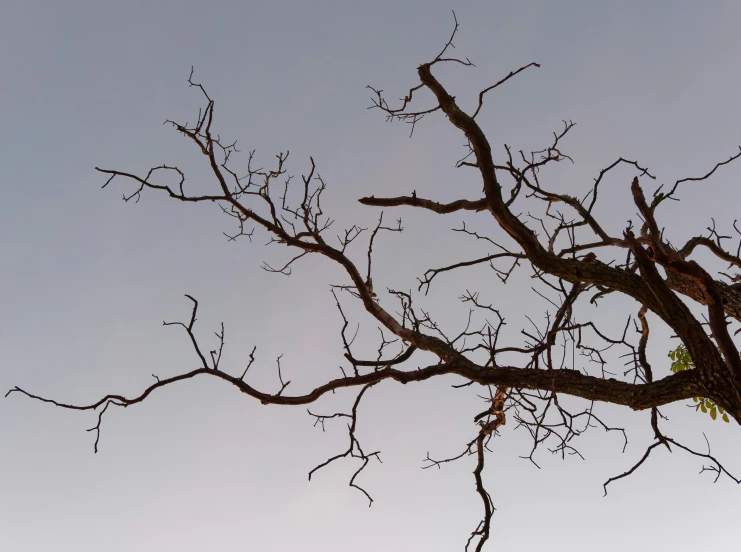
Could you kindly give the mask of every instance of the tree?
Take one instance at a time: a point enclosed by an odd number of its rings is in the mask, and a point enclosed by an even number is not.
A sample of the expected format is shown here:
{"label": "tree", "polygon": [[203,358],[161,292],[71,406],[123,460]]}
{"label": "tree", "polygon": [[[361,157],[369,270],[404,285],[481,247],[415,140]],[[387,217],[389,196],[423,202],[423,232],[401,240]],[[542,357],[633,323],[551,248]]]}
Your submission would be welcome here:
{"label": "tree", "polygon": [[[311,159],[309,170],[298,185],[286,175],[288,154],[279,154],[272,169],[255,168],[251,153],[245,175],[233,167],[237,144],[221,141],[214,128],[214,100],[190,76],[189,83],[203,94],[205,105],[193,126],[167,121],[202,153],[215,181],[215,192],[192,196],[185,191],[185,172],[175,166],[159,165],[143,176],[117,170],[97,169],[108,176],[106,186],[119,177],[135,183],[124,199],[138,201],[143,191],[156,190],[184,202],[215,202],[236,221],[238,231],[228,238],[251,237],[257,227],[274,243],[292,248],[294,254],[280,267],[265,265],[267,271],[289,276],[294,263],[309,254],[323,257],[343,270],[347,281],[332,288],[342,325],[345,372],[306,394],[290,394],[277,359],[278,392],[261,391],[245,381],[255,358],[256,348],[242,371],[221,365],[225,329],[218,329],[216,349],[209,350],[194,332],[199,304],[191,295],[192,309],[189,320],[165,324],[183,327],[200,365],[196,370],[159,380],[132,399],[111,393],[93,404],[79,406],[43,398],[16,386],[12,391],[68,409],[97,411],[96,450],[103,416],[109,406],[127,406],[141,402],[159,388],[198,376],[219,378],[267,405],[310,405],[328,393],[348,388],[356,392],[350,411],[322,414],[310,413],[319,425],[332,418],[348,418],[349,448],[314,468],[309,475],[341,458],[356,458],[360,466],[349,482],[372,502],[370,494],[357,482],[357,475],[380,454],[363,449],[355,433],[359,404],[370,388],[383,381],[416,382],[447,375],[457,375],[465,386],[480,385],[488,392],[486,407],[474,416],[477,427],[460,454],[445,459],[427,458],[428,467],[475,455],[474,483],[484,511],[467,544],[480,551],[490,536],[493,507],[482,476],[489,444],[509,419],[533,436],[530,458],[547,443],[562,455],[577,453],[573,440],[593,425],[621,433],[598,418],[594,403],[606,402],[649,412],[655,439],[635,465],[606,481],[605,486],[636,471],[658,447],[680,450],[702,458],[717,478],[724,474],[739,483],[710,452],[697,451],[668,436],[660,425],[663,405],[698,398],[741,422],[741,360],[728,324],[741,317],[738,277],[728,276],[729,283],[714,279],[725,275],[709,262],[702,265],[690,258],[701,247],[733,267],[741,267],[741,259],[723,246],[724,237],[712,225],[708,236],[698,236],[679,246],[672,245],[658,221],[659,207],[676,198],[683,182],[705,180],[741,153],[719,163],[703,176],[678,180],[667,190],[659,187],[648,200],[644,191],[654,176],[636,161],[620,158],[600,172],[588,194],[581,199],[557,191],[542,178],[548,167],[571,158],[561,150],[573,123],[567,122],[546,148],[526,154],[505,147],[498,162],[487,137],[476,121],[488,93],[537,63],[526,64],[480,93],[475,109],[467,114],[433,71],[445,64],[473,66],[468,59],[449,58],[458,23],[441,53],[418,68],[419,84],[410,89],[398,107],[387,102],[381,90],[371,88],[374,107],[392,121],[409,122],[412,132],[421,118],[441,112],[466,138],[468,153],[458,164],[461,169],[477,171],[483,186],[483,197],[443,203],[412,194],[395,197],[364,197],[359,201],[368,207],[414,207],[441,215],[480,211],[503,230],[514,245],[504,245],[464,226],[459,231],[489,243],[497,252],[432,269],[423,274],[416,292],[373,288],[372,267],[374,243],[381,233],[402,231],[402,223],[384,224],[383,212],[373,230],[353,226],[341,232],[338,246],[330,234],[331,220],[322,212],[321,199],[326,187]],[[460,299],[471,307],[468,325],[452,336],[417,303],[439,275],[477,265],[490,265],[504,285],[514,277],[533,277],[539,284],[535,291],[554,303],[545,323],[523,331],[522,343],[506,333],[504,316],[476,292],[467,292]],[[612,170],[625,165],[636,171],[629,190],[642,220],[636,228],[629,220],[620,234],[606,231],[607,224],[595,215],[599,187]],[[675,352],[684,368],[659,380],[647,359],[650,316],[667,325],[683,345]],[[610,335],[582,313],[584,305],[608,301],[615,296],[632,301],[636,311],[620,335]],[[382,329],[376,359],[359,358],[354,349],[353,331],[344,306],[355,300]],[[608,376],[612,350],[628,359],[628,370],[620,380]],[[423,90],[433,95],[432,105],[418,109],[411,108]],[[438,359],[415,370],[415,361],[427,353]],[[153,178],[165,172],[177,177],[173,186]],[[592,371],[577,370],[576,355],[583,355]],[[572,408],[569,396],[588,400],[587,407]],[[367,246],[359,256],[355,248],[368,235]]]}

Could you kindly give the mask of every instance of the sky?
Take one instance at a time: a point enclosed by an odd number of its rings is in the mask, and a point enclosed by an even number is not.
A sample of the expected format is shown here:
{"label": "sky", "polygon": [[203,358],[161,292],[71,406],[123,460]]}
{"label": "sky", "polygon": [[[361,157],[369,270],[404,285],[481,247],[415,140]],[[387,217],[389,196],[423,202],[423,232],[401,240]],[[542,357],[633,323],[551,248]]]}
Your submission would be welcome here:
{"label": "sky", "polygon": [[[741,6],[736,2],[549,2],[387,1],[37,2],[31,0],[0,5],[0,89],[6,131],[0,137],[0,350],[0,388],[18,387],[66,402],[91,403],[110,392],[134,396],[155,380],[194,369],[196,361],[183,332],[161,324],[190,316],[186,292],[201,301],[196,329],[205,341],[225,322],[224,369],[238,374],[257,345],[251,384],[277,392],[276,356],[294,394],[340,374],[340,321],[328,284],[345,283],[340,271],[323,259],[308,258],[287,278],[260,270],[263,260],[275,265],[289,258],[263,234],[229,243],[233,225],[214,205],[182,205],[147,192],[137,204],[120,201],[130,187],[119,181],[104,189],[96,166],[140,173],[163,163],[182,166],[194,191],[214,189],[201,156],[163,120],[194,121],[202,98],[185,83],[192,67],[215,101],[217,131],[245,152],[234,161],[244,167],[247,150],[268,167],[278,152],[290,150],[290,173],[306,174],[311,155],[328,186],[324,204],[338,228],[374,225],[380,211],[356,203],[359,197],[416,193],[440,201],[479,197],[481,181],[453,166],[464,152],[462,136],[441,116],[423,119],[410,139],[408,126],[387,123],[370,105],[369,84],[398,99],[417,83],[415,68],[436,55],[450,34],[454,9],[460,23],[455,53],[474,61],[476,68],[444,67],[438,73],[465,110],[475,106],[478,91],[532,60],[541,63],[489,95],[479,120],[500,158],[505,144],[528,151],[545,147],[564,119],[576,122],[564,149],[576,161],[547,173],[555,190],[586,191],[599,171],[619,157],[638,160],[657,175],[656,185],[703,173],[739,150],[741,119],[738,103]],[[485,408],[480,389],[453,390],[454,377],[407,386],[386,382],[372,389],[361,405],[357,432],[366,450],[380,450],[383,463],[372,463],[360,477],[374,504],[346,484],[358,464],[339,462],[306,479],[310,469],[346,447],[347,432],[341,421],[316,429],[305,409],[261,405],[220,381],[199,378],[157,391],[141,404],[105,413],[98,454],[93,453],[95,413],[66,411],[13,394],[0,404],[0,549],[16,552],[118,550],[429,550],[460,550],[482,514],[469,458],[434,470],[421,470],[425,456],[454,455],[476,434],[472,417]],[[605,420],[628,430],[628,444],[595,428],[579,439],[583,459],[539,454],[539,469],[527,461],[528,438],[507,424],[488,455],[485,480],[496,506],[489,549],[611,552],[631,548],[680,551],[731,546],[739,539],[739,487],[726,479],[714,484],[696,457],[661,451],[631,477],[613,485],[603,499],[603,481],[631,467],[651,441],[648,414],[605,405],[598,410]],[[384,216],[404,219],[402,235],[381,235],[374,250],[375,288],[413,289],[425,269],[488,253],[485,246],[454,232],[465,218],[391,209]],[[456,298],[470,288],[506,313],[512,340],[531,316],[541,319],[548,305],[531,292],[529,274],[523,270],[506,287],[484,269],[439,276],[428,296],[414,297],[450,330],[460,329],[468,311]],[[729,166],[711,180],[682,187],[681,202],[666,206],[662,222],[675,243],[704,232],[712,217],[727,234],[738,211],[739,166]],[[736,424],[722,424],[679,404],[665,408],[667,434],[702,450],[707,440],[729,469],[741,474],[741,444]],[[635,217],[627,170],[615,173],[603,189],[597,213],[615,233]],[[353,325],[360,323],[358,350],[371,356],[377,347],[377,326],[342,296]],[[668,375],[669,331],[652,319],[657,342],[649,352],[656,374]],[[633,304],[609,301],[591,315],[610,327],[622,327]],[[340,392],[311,408],[324,413],[348,407],[355,395]],[[480,214],[466,217],[471,228],[496,235],[493,221]],[[352,252],[362,267],[364,248]]]}

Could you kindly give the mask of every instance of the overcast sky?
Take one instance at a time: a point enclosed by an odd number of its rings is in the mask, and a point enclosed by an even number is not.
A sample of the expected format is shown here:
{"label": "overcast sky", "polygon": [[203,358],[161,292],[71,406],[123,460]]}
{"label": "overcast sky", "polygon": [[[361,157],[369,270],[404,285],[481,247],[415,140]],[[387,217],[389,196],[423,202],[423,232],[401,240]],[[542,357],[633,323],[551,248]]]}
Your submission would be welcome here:
{"label": "overcast sky", "polygon": [[[600,170],[621,156],[648,164],[660,183],[703,174],[741,144],[739,2],[723,2],[285,1],[3,2],[0,14],[0,92],[5,130],[0,137],[0,349],[0,388],[22,388],[67,402],[90,403],[110,392],[134,396],[155,380],[194,369],[197,363],[182,331],[161,324],[190,316],[186,292],[200,300],[199,336],[210,341],[223,320],[226,330],[224,369],[239,374],[255,344],[258,348],[251,384],[267,391],[277,391],[276,356],[296,395],[339,373],[341,323],[328,286],[344,282],[342,272],[321,258],[298,263],[291,278],[265,273],[259,265],[287,260],[285,250],[264,247],[266,235],[229,243],[222,233],[235,230],[215,205],[183,205],[146,192],[137,205],[120,200],[132,188],[119,181],[104,190],[95,166],[141,173],[161,163],[182,165],[194,190],[214,189],[198,152],[163,120],[194,121],[202,99],[185,82],[191,66],[216,102],[217,131],[268,166],[279,151],[291,150],[289,172],[306,173],[311,155],[328,185],[324,206],[340,227],[373,225],[379,210],[357,204],[358,197],[416,193],[439,201],[478,197],[482,187],[472,171],[455,171],[465,140],[441,115],[424,119],[410,140],[406,125],[390,125],[370,106],[369,84],[398,99],[417,83],[415,68],[435,56],[450,33],[454,8],[461,26],[454,53],[472,59],[477,68],[444,67],[439,74],[464,109],[474,107],[478,91],[529,61],[542,63],[491,94],[479,119],[499,157],[505,143],[526,151],[545,147],[564,119],[577,122],[564,148],[576,163],[550,172],[553,186],[580,196]],[[75,551],[400,550],[460,550],[482,514],[468,458],[434,471],[421,469],[423,457],[452,455],[476,435],[472,417],[486,407],[478,389],[452,390],[453,378],[406,386],[386,382],[372,389],[361,405],[358,435],[366,450],[381,450],[382,464],[371,463],[360,479],[375,503],[346,485],[357,464],[339,461],[307,481],[308,470],[346,447],[347,433],[341,420],[316,429],[305,409],[263,406],[221,381],[202,377],[155,392],[142,404],[106,413],[98,454],[93,453],[95,414],[64,411],[14,394],[0,404],[0,549],[16,552]],[[519,457],[528,452],[527,436],[506,425],[487,459],[486,481],[496,506],[490,549],[580,551],[732,549],[741,535],[738,522],[740,489],[726,479],[713,485],[698,459],[661,450],[633,476],[614,485],[603,499],[602,482],[632,466],[651,441],[648,415],[606,406],[599,411],[607,422],[630,430],[624,455],[621,437],[591,429],[579,446],[585,460],[539,454],[540,469]],[[411,289],[425,269],[491,252],[452,230],[464,219],[399,210],[405,232],[378,238],[376,289]],[[529,291],[529,272],[522,270],[507,288],[484,269],[438,277],[428,298],[418,298],[447,329],[459,331],[468,309],[456,299],[467,289],[476,290],[508,316],[510,336],[517,340],[527,314],[541,321],[548,304]],[[704,231],[713,217],[727,234],[738,211],[740,166],[724,168],[714,180],[682,188],[682,202],[665,207],[663,222],[674,243]],[[729,468],[741,474],[741,446],[737,424],[723,424],[676,405],[667,408],[666,433],[704,451],[703,431]],[[629,199],[630,170],[616,173],[604,189],[598,214],[618,233],[635,214]],[[378,329],[343,296],[354,325],[360,322],[359,352],[372,356]],[[634,305],[607,302],[595,317],[621,327]],[[669,374],[666,338],[649,351],[656,374]],[[351,405],[354,394],[340,393],[315,406],[322,413]],[[472,229],[497,234],[492,220],[481,214],[467,217]],[[653,333],[666,337],[669,332],[654,320]],[[379,300],[393,310],[391,298],[381,291]],[[364,250],[353,251],[362,267]]]}

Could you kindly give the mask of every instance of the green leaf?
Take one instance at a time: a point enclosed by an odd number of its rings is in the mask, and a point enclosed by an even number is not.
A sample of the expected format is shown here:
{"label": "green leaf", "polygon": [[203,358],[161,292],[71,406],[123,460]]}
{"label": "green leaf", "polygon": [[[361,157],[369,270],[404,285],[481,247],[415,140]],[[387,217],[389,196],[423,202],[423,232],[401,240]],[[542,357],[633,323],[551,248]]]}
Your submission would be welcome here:
{"label": "green leaf", "polygon": [[[695,365],[685,346],[680,344],[677,348],[669,352],[668,356],[672,361],[670,368],[673,373],[677,373],[687,370],[695,369]],[[700,397],[693,397],[696,410],[701,410],[704,414],[709,414],[712,419],[716,420],[719,412],[722,418],[726,422],[730,421],[724,409],[708,398]]]}
{"label": "green leaf", "polygon": [[669,352],[668,355],[672,361],[670,368],[673,373],[676,373],[690,369],[694,369],[695,367],[690,355],[683,345],[679,345],[675,350]]}

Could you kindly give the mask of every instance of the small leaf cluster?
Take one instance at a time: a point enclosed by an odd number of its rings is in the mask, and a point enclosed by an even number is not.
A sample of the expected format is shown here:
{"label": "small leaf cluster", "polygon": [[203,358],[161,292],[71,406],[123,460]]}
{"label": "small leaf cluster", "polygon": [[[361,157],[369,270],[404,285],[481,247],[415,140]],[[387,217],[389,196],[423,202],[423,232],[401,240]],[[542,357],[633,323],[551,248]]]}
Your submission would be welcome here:
{"label": "small leaf cluster", "polygon": [[[685,346],[680,344],[676,349],[669,352],[668,356],[672,360],[671,367],[671,371],[675,373],[696,368]],[[709,399],[700,397],[694,397],[695,409],[707,414],[714,420],[720,415],[723,421],[728,423],[730,421],[728,416],[724,409],[713,401]]]}

